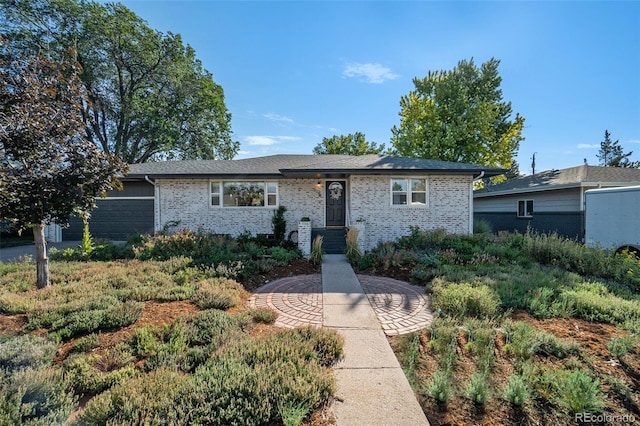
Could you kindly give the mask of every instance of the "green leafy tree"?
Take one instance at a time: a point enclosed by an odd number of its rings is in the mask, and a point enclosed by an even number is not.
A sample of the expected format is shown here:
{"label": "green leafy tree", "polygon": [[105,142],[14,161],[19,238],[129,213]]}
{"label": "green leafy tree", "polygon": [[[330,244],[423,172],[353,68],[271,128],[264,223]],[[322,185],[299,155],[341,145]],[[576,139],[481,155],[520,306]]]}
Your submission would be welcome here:
{"label": "green leafy tree", "polygon": [[499,60],[492,59],[482,64],[479,69],[472,61],[461,60],[452,71],[430,71],[425,78],[413,80],[416,89],[401,98],[400,125],[392,128],[392,144],[396,154],[412,157],[471,163],[496,167],[511,168],[522,138],[522,132],[525,119],[518,114],[512,119],[512,104],[503,100],[500,87],[501,79],[498,73]]}
{"label": "green leafy tree", "polygon": [[87,138],[83,118],[83,87],[79,77],[77,63],[69,58],[63,62],[55,62],[41,55],[27,59],[14,57],[0,37],[0,220],[8,221],[21,230],[32,227],[36,248],[37,286],[43,288],[50,285],[49,272],[44,229],[47,223],[67,225],[72,215],[87,215],[95,205],[95,197],[120,186],[117,176],[125,171],[125,165],[101,151]]}
{"label": "green leafy tree", "polygon": [[315,146],[313,150],[313,154],[337,154],[352,155],[379,154],[383,152],[385,148],[384,144],[378,145],[374,142],[367,142],[364,133],[357,132],[353,134],[343,135],[339,136],[335,135],[330,138],[323,138],[322,142]]}
{"label": "green leafy tree", "polygon": [[623,147],[620,145],[619,140],[613,141],[611,140],[611,136],[607,129],[605,132],[605,138],[600,144],[600,148],[597,157],[600,161],[600,165],[610,167],[635,168],[640,168],[640,161],[630,161],[629,158],[633,153],[633,151],[629,151],[628,153],[624,153]]}
{"label": "green leafy tree", "polygon": [[44,51],[52,57],[63,53],[68,46],[76,46],[78,54],[77,59],[82,67],[81,79],[89,97],[84,104],[83,119],[88,137],[105,152],[119,157],[127,163],[136,163],[165,159],[231,159],[238,153],[239,143],[231,139],[230,114],[225,106],[223,88],[215,83],[210,72],[203,68],[192,47],[183,44],[180,35],[155,31],[129,9],[118,3],[101,4],[82,0],[0,0],[0,27],[7,28],[15,47],[28,56],[34,52]]}

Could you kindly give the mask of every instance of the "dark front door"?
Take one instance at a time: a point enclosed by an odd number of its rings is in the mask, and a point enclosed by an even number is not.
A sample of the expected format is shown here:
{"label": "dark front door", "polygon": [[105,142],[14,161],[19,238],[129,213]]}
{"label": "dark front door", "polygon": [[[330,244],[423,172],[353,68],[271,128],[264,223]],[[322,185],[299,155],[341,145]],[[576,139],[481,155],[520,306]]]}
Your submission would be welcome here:
{"label": "dark front door", "polygon": [[329,227],[334,226],[341,227],[345,226],[345,210],[346,186],[345,181],[326,181],[326,226]]}

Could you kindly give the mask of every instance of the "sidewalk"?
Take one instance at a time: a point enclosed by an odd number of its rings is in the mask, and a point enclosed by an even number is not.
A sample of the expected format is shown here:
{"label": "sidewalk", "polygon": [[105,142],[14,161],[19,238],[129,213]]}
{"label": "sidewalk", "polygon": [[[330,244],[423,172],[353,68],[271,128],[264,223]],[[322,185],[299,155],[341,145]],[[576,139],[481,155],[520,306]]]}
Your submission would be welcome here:
{"label": "sidewalk", "polygon": [[387,341],[377,317],[355,274],[343,255],[325,255],[322,268],[323,306],[323,325],[338,331],[345,338],[344,359],[335,366],[336,383],[338,387],[337,398],[332,407],[338,426],[364,425],[381,426],[411,425],[416,426],[429,424],[396,358]]}

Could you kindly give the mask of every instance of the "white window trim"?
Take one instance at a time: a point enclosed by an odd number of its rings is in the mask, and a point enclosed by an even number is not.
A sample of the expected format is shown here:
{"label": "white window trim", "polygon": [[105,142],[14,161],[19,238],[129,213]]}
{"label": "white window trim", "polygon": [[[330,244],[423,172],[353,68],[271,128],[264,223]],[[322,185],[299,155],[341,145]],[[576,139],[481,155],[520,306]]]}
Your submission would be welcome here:
{"label": "white window trim", "polygon": [[[394,208],[427,208],[429,205],[429,181],[428,177],[424,176],[415,176],[405,177],[397,176],[395,177],[391,177],[389,182],[390,196],[390,206]],[[407,189],[406,193],[407,197],[407,204],[393,204],[393,196],[395,191],[393,191],[393,180],[405,180]],[[411,180],[425,180],[425,203],[411,203],[412,195],[411,184]],[[421,193],[424,191],[418,191],[415,193]]]}
{"label": "white window trim", "polygon": [[[523,199],[517,201],[516,212],[518,218],[531,218],[533,217],[533,213],[534,201],[533,199]],[[520,211],[519,206],[522,201],[524,204],[525,213],[524,215],[520,215]],[[532,211],[527,213],[526,209],[528,201],[529,202],[531,202]]]}
{"label": "white window trim", "polygon": [[[210,179],[208,185],[208,203],[210,208],[217,209],[249,209],[253,210],[260,209],[275,209],[279,207],[280,198],[279,195],[279,181],[275,180],[268,180],[246,179],[242,180],[234,179],[226,180]],[[224,206],[224,184],[229,182],[255,182],[264,184],[264,199],[265,205],[261,206]],[[268,205],[268,195],[276,195],[276,205]],[[213,194],[219,194],[219,205],[213,205],[211,200]],[[276,193],[268,193],[268,185],[271,183],[275,183],[276,187]],[[211,190],[211,183],[217,183],[219,188],[219,193],[214,193]]]}

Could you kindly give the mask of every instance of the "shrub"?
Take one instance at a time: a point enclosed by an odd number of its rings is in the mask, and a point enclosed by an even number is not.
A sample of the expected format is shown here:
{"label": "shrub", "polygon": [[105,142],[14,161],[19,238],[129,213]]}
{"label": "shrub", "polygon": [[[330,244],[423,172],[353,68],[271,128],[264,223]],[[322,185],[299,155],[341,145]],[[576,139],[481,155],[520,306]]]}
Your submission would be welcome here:
{"label": "shrub", "polygon": [[135,329],[134,335],[131,340],[131,345],[135,354],[138,356],[150,356],[155,354],[160,343],[159,338],[157,337],[160,332],[159,328],[151,327],[140,327]]}
{"label": "shrub", "polygon": [[500,304],[500,300],[496,294],[486,285],[473,286],[467,283],[448,283],[441,279],[435,280],[432,287],[432,307],[440,309],[451,316],[460,318],[468,316],[485,317],[494,317],[498,315]]}
{"label": "shrub", "polygon": [[148,371],[167,368],[172,369],[181,369],[185,368],[186,353],[190,336],[190,331],[184,321],[178,320],[171,324],[164,327],[161,332],[160,343],[153,354],[147,360],[144,368]]}
{"label": "shrub", "polygon": [[287,264],[293,260],[301,257],[301,252],[297,248],[293,250],[288,250],[283,247],[271,247],[268,252],[276,262],[283,265]]}
{"label": "shrub", "polygon": [[[260,373],[250,366],[234,358],[228,358],[215,363],[209,363],[197,369],[193,377],[191,386],[181,397],[181,404],[188,414],[185,419],[187,423],[193,423],[215,425],[221,425],[235,424],[240,418],[245,425],[255,425],[266,424],[271,417],[271,412],[275,410],[269,397],[269,387],[273,384],[270,377]],[[274,387],[272,394],[277,392],[278,387]]]}
{"label": "shrub", "polygon": [[423,267],[419,266],[411,270],[411,283],[416,284],[421,284],[426,282],[433,278],[433,273]]}
{"label": "shrub", "polygon": [[191,257],[194,265],[199,266],[208,266],[228,263],[234,261],[239,250],[239,244],[228,236],[222,236],[209,233],[192,231],[185,229],[171,235],[160,234],[155,236],[144,237],[144,243],[134,248],[136,258],[142,260],[167,260],[173,257]]}
{"label": "shrub", "polygon": [[203,309],[215,309],[226,310],[236,305],[231,296],[222,290],[217,288],[201,288],[201,289],[197,291],[191,299],[194,304]]}
{"label": "shrub", "polygon": [[77,402],[70,388],[69,382],[64,378],[61,369],[26,369],[16,373],[7,380],[0,380],[0,419],[3,424],[19,425],[24,424],[30,425],[35,424],[45,425],[64,424],[75,407]]}
{"label": "shrub", "polygon": [[490,395],[491,384],[488,375],[480,372],[475,372],[470,376],[470,380],[469,385],[466,390],[466,396],[470,399],[476,404],[480,405],[484,405],[488,399]]}
{"label": "shrub", "polygon": [[402,365],[406,376],[413,382],[420,356],[420,335],[419,331],[414,333],[410,333],[402,336]]}
{"label": "shrub", "polygon": [[140,317],[145,304],[143,303],[132,301],[125,301],[119,305],[108,309],[105,313],[100,328],[102,330],[108,330],[122,328],[135,323]]}
{"label": "shrub", "polygon": [[34,336],[17,336],[11,337],[7,340],[0,343],[0,369],[3,369],[10,373],[14,371],[30,368],[37,369],[51,365],[57,348],[57,345],[46,338]]}
{"label": "shrub", "polygon": [[484,219],[474,219],[473,224],[473,230],[474,234],[490,234],[493,232],[493,228],[491,224],[488,220]]}
{"label": "shrub", "polygon": [[454,390],[452,383],[452,378],[446,371],[438,370],[433,373],[431,381],[426,390],[427,394],[438,401],[442,403],[446,403],[453,394]]}
{"label": "shrub", "polygon": [[[134,323],[140,317],[144,304],[139,302],[129,301],[120,304],[115,297],[107,295],[101,296],[93,294],[85,296],[85,300],[74,301],[65,306],[52,307],[46,310],[32,312],[28,315],[30,328],[50,327],[51,331],[50,336],[56,340],[67,340],[77,336],[94,332],[100,330],[109,330],[124,327]],[[53,305],[55,299],[47,301]]]}
{"label": "shrub", "polygon": [[61,318],[51,325],[53,331],[49,335],[57,341],[65,341],[79,335],[90,333],[99,330],[103,322],[105,315],[105,310],[89,310],[87,311],[82,311],[74,312],[65,318]]}
{"label": "shrub", "polygon": [[539,263],[554,265],[585,276],[601,277],[607,279],[612,279],[630,285],[636,289],[640,289],[640,263],[632,257],[605,253],[602,249],[595,249],[589,248],[573,240],[564,238],[555,233],[551,234],[538,234],[529,231],[523,241],[522,250]]}
{"label": "shrub", "polygon": [[530,398],[530,392],[521,375],[516,374],[512,374],[507,381],[507,386],[504,391],[504,399],[514,405],[519,407],[522,406],[528,402]]}
{"label": "shrub", "polygon": [[306,362],[313,362],[325,367],[332,365],[342,355],[343,345],[343,339],[336,331],[327,329],[317,329],[309,327],[302,327],[270,335],[261,340],[235,342],[224,350],[220,357],[233,356],[252,366],[270,360],[278,360],[285,361],[293,359],[300,359]]}
{"label": "shrub", "polygon": [[262,308],[255,308],[250,310],[250,314],[253,320],[258,323],[271,324],[275,323],[278,317],[278,313],[272,309],[268,308],[260,307]]}
{"label": "shrub", "polygon": [[119,343],[114,346],[106,350],[102,355],[97,357],[94,364],[100,371],[107,372],[121,368],[133,363],[135,359],[131,352],[130,346],[124,343]]}
{"label": "shrub", "polygon": [[468,336],[467,348],[472,355],[476,363],[478,370],[481,374],[489,374],[493,364],[494,359],[495,341],[496,332],[491,322],[486,320],[480,320],[470,319],[465,322],[465,326]]}
{"label": "shrub", "polygon": [[635,402],[633,400],[634,390],[622,380],[614,377],[605,375],[603,378],[606,384],[610,386],[612,392],[618,397],[627,403],[633,404]]}
{"label": "shrub", "polygon": [[302,422],[308,413],[310,409],[307,401],[302,401],[304,402],[300,402],[296,405],[293,403],[278,403],[278,414],[282,421],[285,426],[299,426]]}
{"label": "shrub", "polygon": [[602,322],[620,325],[628,321],[640,319],[640,300],[628,300],[609,294],[601,295],[585,290],[568,290],[561,293],[560,298],[564,300],[573,307],[574,316],[593,322]]}
{"label": "shrub", "polygon": [[240,260],[231,262],[221,263],[215,266],[211,266],[203,268],[205,276],[210,277],[219,277],[223,278],[234,279],[246,273],[246,265]]}
{"label": "shrub", "polygon": [[75,346],[75,350],[82,352],[86,352],[99,347],[99,336],[94,333],[89,335],[81,338],[77,340]]}
{"label": "shrub", "polygon": [[229,315],[224,312],[213,310],[207,310],[192,316],[187,323],[188,336],[190,342],[197,345],[207,345],[211,346],[215,349],[233,340],[238,338],[240,329],[237,324]]}
{"label": "shrub", "polygon": [[323,259],[323,249],[322,251],[323,238],[321,235],[317,235],[312,244],[311,255],[311,260],[314,264],[318,265],[322,263]]}
{"label": "shrub", "polygon": [[566,407],[574,413],[596,412],[601,412],[605,405],[605,398],[600,389],[600,384],[599,380],[591,378],[588,374],[581,370],[572,371],[562,370],[558,370],[556,377],[556,385],[558,394],[556,403]]}
{"label": "shrub", "polygon": [[358,269],[362,270],[366,270],[374,268],[376,265],[376,259],[375,254],[371,253],[364,253],[366,254],[362,255],[357,265]]}
{"label": "shrub", "polygon": [[346,246],[345,255],[348,261],[352,265],[357,265],[359,262],[362,255],[361,251],[358,245],[358,230],[355,228],[350,228],[347,233],[346,238]]}
{"label": "shrub", "polygon": [[447,231],[441,228],[429,231],[423,231],[417,226],[410,226],[410,234],[402,237],[398,239],[398,247],[402,249],[415,250],[423,250],[428,248],[437,247],[441,245],[447,235]]}
{"label": "shrub", "polygon": [[130,246],[119,247],[110,241],[103,241],[96,243],[89,235],[89,240],[84,239],[86,234],[83,233],[83,240],[80,245],[74,248],[67,248],[63,250],[57,250],[53,248],[49,251],[50,259],[69,262],[76,261],[111,261],[117,259],[128,259],[133,258],[133,252]]}
{"label": "shrub", "polygon": [[559,297],[554,289],[544,286],[534,290],[528,306],[530,312],[535,316],[539,318],[544,318],[561,317],[566,318],[571,316],[573,312],[573,304],[570,299],[565,297],[561,298]]}
{"label": "shrub", "polygon": [[220,278],[213,278],[202,281],[200,287],[191,298],[192,302],[203,309],[218,309],[225,310],[235,306],[240,303],[242,291],[241,285],[232,280]]}
{"label": "shrub", "polygon": [[628,335],[623,337],[615,337],[611,338],[607,345],[608,349],[613,356],[619,359],[623,357],[630,352],[631,352],[638,341],[633,335]]}
{"label": "shrub", "polygon": [[244,424],[253,425],[265,424],[277,420],[284,421],[282,416],[288,412],[283,407],[296,407],[305,414],[329,398],[336,391],[333,376],[323,365],[333,361],[341,340],[335,331],[303,328],[271,335],[259,340],[234,342],[224,350],[215,354],[213,358],[194,372],[192,392],[184,396],[184,406],[188,408],[189,416],[186,421],[218,425],[233,424],[242,418]]}
{"label": "shrub", "polygon": [[281,205],[273,212],[272,223],[272,228],[275,239],[279,244],[283,242],[285,237],[286,229],[286,221],[284,218],[284,214],[287,210],[285,206]]}
{"label": "shrub", "polygon": [[559,358],[564,358],[569,354],[577,352],[577,344],[562,342],[553,335],[544,331],[538,331],[528,323],[521,321],[514,322],[507,319],[503,324],[507,344],[505,345],[504,349],[507,353],[520,358],[526,359],[536,354],[554,355]]}
{"label": "shrub", "polygon": [[[130,357],[127,363],[121,363],[110,365],[110,369],[106,369],[101,366],[103,358],[97,355],[86,355],[79,354],[71,356],[64,361],[63,368],[66,376],[69,380],[76,395],[94,395],[100,393],[116,384],[123,382],[136,374],[136,370],[133,364],[133,359]],[[104,364],[110,363],[107,359]]]}
{"label": "shrub", "polygon": [[290,333],[297,345],[310,347],[316,355],[313,357],[321,365],[327,367],[331,365],[342,356],[344,341],[340,334],[333,330],[322,328],[300,327],[291,331]]}
{"label": "shrub", "polygon": [[386,242],[378,245],[373,251],[376,257],[376,265],[382,267],[382,269],[386,271],[392,267],[397,267],[401,266],[402,262],[402,256],[399,250],[395,246],[392,242]]}
{"label": "shrub", "polygon": [[458,342],[459,330],[454,322],[446,319],[435,319],[428,329],[430,341],[428,345],[430,349],[434,351],[436,355],[436,360],[440,369],[448,373],[452,373],[455,367],[457,359],[457,355],[456,350]]}
{"label": "shrub", "polygon": [[184,423],[177,411],[179,397],[190,385],[188,377],[181,373],[170,370],[157,370],[120,384],[90,400],[79,416],[79,420],[85,424],[99,425],[116,424],[159,424]]}

